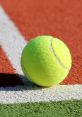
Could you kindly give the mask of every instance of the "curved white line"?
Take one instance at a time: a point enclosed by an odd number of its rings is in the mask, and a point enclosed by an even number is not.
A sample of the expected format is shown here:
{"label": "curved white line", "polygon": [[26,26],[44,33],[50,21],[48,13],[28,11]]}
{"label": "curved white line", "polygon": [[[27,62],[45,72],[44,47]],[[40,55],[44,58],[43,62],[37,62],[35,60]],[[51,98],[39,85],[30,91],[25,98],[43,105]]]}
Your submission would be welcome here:
{"label": "curved white line", "polygon": [[55,50],[53,49],[52,42],[52,37],[50,40],[50,47],[56,59],[61,66],[65,69],[69,70],[61,61],[56,54]]}

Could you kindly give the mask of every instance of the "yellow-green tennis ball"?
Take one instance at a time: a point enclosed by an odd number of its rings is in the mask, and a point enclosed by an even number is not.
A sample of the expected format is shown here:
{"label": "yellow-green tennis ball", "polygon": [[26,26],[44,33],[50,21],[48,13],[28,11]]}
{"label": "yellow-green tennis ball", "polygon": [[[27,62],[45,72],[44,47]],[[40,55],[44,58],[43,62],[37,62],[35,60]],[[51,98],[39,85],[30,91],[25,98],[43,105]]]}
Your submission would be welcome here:
{"label": "yellow-green tennis ball", "polygon": [[68,74],[71,67],[72,62],[71,60],[71,56],[68,48],[65,44],[65,43],[58,39],[51,36],[39,36],[29,42],[28,43],[25,47],[22,53],[21,62],[22,69],[24,73],[27,78],[28,79],[34,83],[41,86],[48,86],[48,87],[53,85],[56,84],[57,84],[64,80],[65,78]]}

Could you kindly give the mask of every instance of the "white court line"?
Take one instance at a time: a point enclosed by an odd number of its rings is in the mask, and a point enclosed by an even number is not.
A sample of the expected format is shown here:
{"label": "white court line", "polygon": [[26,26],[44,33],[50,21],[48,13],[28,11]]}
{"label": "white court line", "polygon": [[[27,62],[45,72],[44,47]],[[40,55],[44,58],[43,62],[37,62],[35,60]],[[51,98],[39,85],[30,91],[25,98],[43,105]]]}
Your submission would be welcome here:
{"label": "white court line", "polygon": [[[63,100],[78,99],[82,99],[82,85],[59,85],[57,86],[45,89],[37,88],[35,86],[25,87],[6,88],[0,88],[0,103],[12,103],[27,102],[31,102],[48,101],[58,101]],[[26,41],[25,41],[23,36],[20,33],[16,27],[6,14],[2,8],[0,8],[0,44],[6,53],[9,58],[10,61],[13,66],[16,70],[18,74],[23,74],[21,68],[20,63],[21,53],[23,48],[26,44]]]}
{"label": "white court line", "polygon": [[44,102],[42,101],[46,102],[55,101],[59,101],[68,100],[75,99],[79,100],[82,99],[82,85],[71,85],[65,86],[67,85],[62,85],[60,86],[61,85],[54,87],[46,89],[37,89],[37,87],[34,91],[31,87],[30,91],[28,88],[27,90],[27,86],[24,90],[24,87],[22,90],[22,87],[14,88],[13,89],[11,92],[9,88],[4,91],[3,87],[2,90],[0,92],[0,103],[17,103],[32,102]]}
{"label": "white court line", "polygon": [[15,23],[12,23],[8,16],[7,16],[4,11],[0,6],[0,44],[5,52],[6,52],[6,54],[8,57],[14,68],[16,69],[17,73],[21,74],[21,75],[23,74],[21,69],[20,62],[20,61],[22,50],[24,47],[26,43],[25,39],[24,38],[20,33],[17,28],[14,24]]}

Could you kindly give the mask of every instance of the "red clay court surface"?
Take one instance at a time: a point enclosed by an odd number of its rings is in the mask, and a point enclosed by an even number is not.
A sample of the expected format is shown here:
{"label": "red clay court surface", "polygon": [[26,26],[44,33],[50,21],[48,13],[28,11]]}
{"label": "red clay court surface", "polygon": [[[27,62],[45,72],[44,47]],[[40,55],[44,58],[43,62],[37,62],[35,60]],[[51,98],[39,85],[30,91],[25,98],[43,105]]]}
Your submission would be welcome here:
{"label": "red clay court surface", "polygon": [[[21,33],[25,38],[29,40],[39,35],[51,35],[55,37],[59,38],[65,42],[67,44],[71,51],[73,62],[72,68],[69,75],[61,84],[82,84],[82,0],[71,0],[73,1],[65,0],[42,0],[34,0],[36,1],[30,0],[0,0],[1,1],[1,5],[5,11],[18,28]],[[10,86],[8,85],[14,86],[20,84],[22,84],[18,76],[16,75],[15,74],[15,70],[10,63],[10,62],[7,57],[3,50],[2,50],[0,46],[0,86]],[[11,74],[11,76],[9,75],[7,74]],[[14,80],[9,80],[12,79]]]}

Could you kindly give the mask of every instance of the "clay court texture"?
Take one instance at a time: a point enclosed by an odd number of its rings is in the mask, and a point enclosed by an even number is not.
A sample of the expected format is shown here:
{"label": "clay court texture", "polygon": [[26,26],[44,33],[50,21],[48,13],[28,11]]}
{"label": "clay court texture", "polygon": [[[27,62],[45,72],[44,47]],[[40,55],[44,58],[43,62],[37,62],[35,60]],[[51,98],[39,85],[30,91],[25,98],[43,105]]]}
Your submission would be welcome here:
{"label": "clay court texture", "polygon": [[[72,108],[75,110],[76,114],[74,112],[74,115],[70,115],[70,117],[77,117],[75,116],[82,117],[78,114],[82,112],[82,101],[80,104],[80,102],[82,98],[82,1],[80,0],[71,0],[73,1],[65,0],[49,0],[51,1],[45,0],[34,0],[36,1],[30,0],[0,0],[0,103],[3,104],[19,103],[23,103],[27,104],[27,106],[31,108],[31,106],[27,103],[32,103],[34,104],[38,102],[41,103],[49,103],[49,107],[55,108],[63,108],[66,109],[64,107],[64,101],[68,100],[68,103],[66,102],[65,101],[66,106],[69,103],[70,103],[66,108],[70,107],[71,102],[72,103],[74,107],[74,104],[71,100],[76,100],[75,105],[78,105],[79,109]],[[48,88],[39,87],[34,84],[30,82],[25,80],[25,77],[21,69],[20,60],[22,51],[25,46],[29,41],[30,40],[39,35],[51,35],[60,39],[65,42],[68,46],[71,52],[73,62],[71,71],[64,81],[60,84],[59,85]],[[59,107],[53,107],[53,103],[59,105]],[[45,106],[41,106],[41,111],[42,109]],[[36,106],[35,106],[37,109],[40,105]],[[62,100],[61,104],[58,102]],[[63,115],[61,115],[65,117],[67,116]],[[63,105],[62,107],[61,107],[60,106],[61,105]],[[73,111],[72,109],[68,109]],[[39,111],[35,112],[36,113]],[[45,117],[47,116],[46,114]]]}

